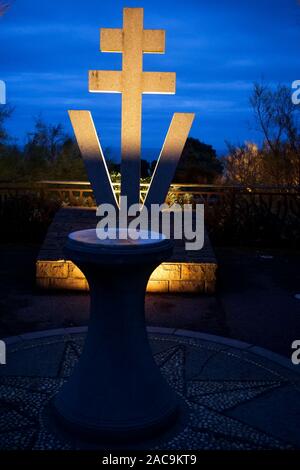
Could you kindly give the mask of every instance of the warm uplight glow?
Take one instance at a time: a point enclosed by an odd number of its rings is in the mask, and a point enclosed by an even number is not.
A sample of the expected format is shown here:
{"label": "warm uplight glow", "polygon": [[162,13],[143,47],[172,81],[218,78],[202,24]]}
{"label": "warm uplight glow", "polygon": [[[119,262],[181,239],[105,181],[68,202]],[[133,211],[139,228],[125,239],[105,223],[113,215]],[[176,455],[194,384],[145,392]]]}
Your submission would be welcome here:
{"label": "warm uplight glow", "polygon": [[[202,292],[209,293],[213,293],[215,289],[217,265],[213,263],[167,262],[160,265],[152,274],[147,286],[147,292],[156,293],[170,292],[173,293],[198,293]],[[45,261],[39,260],[36,265],[37,273],[37,285],[42,288],[50,289],[79,290],[88,290],[88,284],[84,275],[71,261]]]}

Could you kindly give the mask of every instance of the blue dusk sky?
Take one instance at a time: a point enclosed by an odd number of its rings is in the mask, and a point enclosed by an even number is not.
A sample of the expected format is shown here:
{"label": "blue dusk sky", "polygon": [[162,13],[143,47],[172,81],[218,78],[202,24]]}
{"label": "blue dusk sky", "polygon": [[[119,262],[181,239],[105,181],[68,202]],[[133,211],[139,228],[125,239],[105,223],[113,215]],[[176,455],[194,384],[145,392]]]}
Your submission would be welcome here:
{"label": "blue dusk sky", "polygon": [[122,28],[122,7],[144,7],[144,27],[148,29],[166,29],[166,54],[144,54],[144,71],[171,71],[177,73],[177,86],[176,95],[143,95],[143,150],[160,149],[172,116],[174,112],[196,112],[196,117],[190,135],[214,146],[220,154],[226,148],[225,141],[238,144],[248,140],[260,141],[261,135],[256,131],[249,102],[253,82],[262,80],[271,85],[282,83],[290,86],[293,81],[300,78],[300,4],[295,0],[179,0],[150,0],[146,1],[90,0],[81,1],[69,0],[11,0],[11,8],[0,21],[1,52],[0,79],[6,81],[8,101],[16,108],[7,126],[10,133],[16,137],[20,146],[26,141],[26,134],[33,128],[34,118],[40,115],[49,123],[62,123],[68,133],[73,134],[67,113],[68,109],[91,109],[103,148],[120,148],[120,124],[121,98],[119,94],[104,94],[88,93],[88,69],[117,70],[121,68],[121,54],[101,53],[99,47],[99,27]]}

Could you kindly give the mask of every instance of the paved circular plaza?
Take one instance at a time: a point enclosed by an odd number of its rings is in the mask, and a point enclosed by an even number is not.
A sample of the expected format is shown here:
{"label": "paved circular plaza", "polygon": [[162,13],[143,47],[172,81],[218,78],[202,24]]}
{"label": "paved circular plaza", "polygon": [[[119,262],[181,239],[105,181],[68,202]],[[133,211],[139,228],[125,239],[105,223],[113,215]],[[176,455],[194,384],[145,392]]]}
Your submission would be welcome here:
{"label": "paved circular plaza", "polygon": [[[200,333],[156,328],[149,328],[150,341],[156,361],[166,379],[182,398],[182,405],[178,420],[173,427],[155,439],[131,444],[120,443],[109,446],[117,448],[188,450],[238,449],[291,449],[300,448],[299,424],[300,410],[300,377],[297,366],[293,366],[289,360],[252,345]],[[85,442],[61,430],[53,416],[51,404],[53,398],[70,374],[81,352],[86,332],[86,328],[70,328],[23,335],[7,339],[7,365],[0,367],[0,449],[87,449],[108,447],[106,442]]]}

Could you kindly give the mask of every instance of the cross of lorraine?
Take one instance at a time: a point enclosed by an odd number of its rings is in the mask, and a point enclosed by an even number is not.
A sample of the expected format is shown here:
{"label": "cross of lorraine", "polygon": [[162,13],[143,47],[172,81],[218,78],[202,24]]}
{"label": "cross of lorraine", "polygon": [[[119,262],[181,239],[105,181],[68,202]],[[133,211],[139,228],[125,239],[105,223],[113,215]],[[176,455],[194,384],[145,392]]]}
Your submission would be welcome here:
{"label": "cross of lorraine", "polygon": [[[143,30],[143,8],[123,8],[123,29],[113,29],[105,28],[100,30],[100,48],[102,52],[122,53],[122,71],[89,71],[89,92],[122,93],[121,154],[121,196],[127,196],[128,205],[140,203],[140,170],[141,146],[142,94],[158,93],[163,94],[175,94],[176,73],[166,72],[149,72],[143,71],[143,53],[158,53],[163,54],[165,50],[165,30]],[[90,111],[68,111],[80,150],[82,154],[97,204],[110,203],[118,208],[118,202],[111,181],[101,146],[95,128]],[[144,201],[146,208],[154,203],[163,204],[171,183],[180,157],[194,119],[194,113],[174,113]]]}

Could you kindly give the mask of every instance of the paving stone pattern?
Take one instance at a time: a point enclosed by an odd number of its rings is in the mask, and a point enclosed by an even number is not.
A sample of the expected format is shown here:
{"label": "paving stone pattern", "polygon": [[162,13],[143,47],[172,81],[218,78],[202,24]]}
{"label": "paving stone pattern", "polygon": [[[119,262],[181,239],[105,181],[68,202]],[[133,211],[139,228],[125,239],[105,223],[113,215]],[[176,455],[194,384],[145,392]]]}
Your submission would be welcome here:
{"label": "paving stone pattern", "polygon": [[[236,347],[226,340],[204,339],[205,335],[190,334],[183,332],[158,333],[159,329],[152,329],[150,340],[155,359],[166,379],[181,397],[183,405],[177,424],[170,430],[152,440],[118,446],[124,448],[185,450],[206,449],[238,449],[242,450],[263,449],[289,449],[300,448],[300,437],[297,431],[300,408],[300,374],[285,365],[286,360],[274,362],[267,356],[254,353],[251,346],[236,342]],[[79,441],[77,437],[67,434],[60,429],[52,415],[51,401],[71,372],[80,354],[85,336],[84,327],[50,332],[36,333],[13,338],[8,343],[7,366],[0,366],[0,449],[72,449],[107,448],[107,443]]]}

